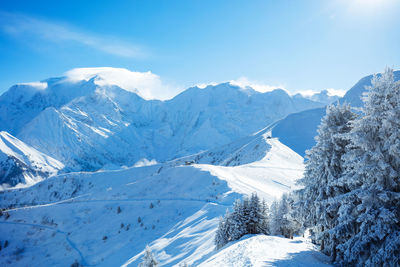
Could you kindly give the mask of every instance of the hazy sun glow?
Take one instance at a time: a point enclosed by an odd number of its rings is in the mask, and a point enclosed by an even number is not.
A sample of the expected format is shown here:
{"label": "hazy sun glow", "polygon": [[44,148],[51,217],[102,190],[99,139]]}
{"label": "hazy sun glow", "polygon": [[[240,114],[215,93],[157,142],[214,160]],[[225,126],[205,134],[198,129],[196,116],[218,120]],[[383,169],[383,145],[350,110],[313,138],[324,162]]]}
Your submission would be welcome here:
{"label": "hazy sun glow", "polygon": [[396,4],[396,0],[347,0],[346,2],[348,3],[349,7],[352,11],[355,11],[361,13],[369,13],[373,14],[377,11],[387,9]]}

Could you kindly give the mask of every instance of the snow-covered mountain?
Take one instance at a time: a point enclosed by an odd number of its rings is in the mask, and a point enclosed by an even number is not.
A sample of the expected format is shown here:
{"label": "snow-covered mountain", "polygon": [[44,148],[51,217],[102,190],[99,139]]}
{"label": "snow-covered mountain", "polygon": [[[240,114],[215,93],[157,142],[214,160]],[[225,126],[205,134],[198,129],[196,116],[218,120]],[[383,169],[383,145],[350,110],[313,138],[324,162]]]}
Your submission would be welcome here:
{"label": "snow-covered mountain", "polygon": [[19,186],[28,186],[38,182],[50,176],[57,174],[64,166],[62,163],[40,152],[24,143],[6,132],[2,131],[0,134],[0,188],[5,188]]}
{"label": "snow-covered mountain", "polygon": [[[347,92],[341,100],[342,102],[346,102],[351,104],[351,106],[355,107],[359,107],[363,105],[362,98],[361,100],[362,94],[367,90],[365,89],[367,86],[371,86],[371,81],[374,75],[370,75],[365,77],[360,80],[348,91]],[[396,71],[394,71],[394,80],[396,81],[400,80],[400,70]],[[382,74],[378,73],[377,75],[379,76]]]}
{"label": "snow-covered mountain", "polygon": [[[269,137],[270,133],[266,130],[248,138],[248,142],[238,141],[225,149],[233,153],[226,152],[226,158],[232,158],[241,146],[242,156],[247,147],[249,155],[237,160],[234,166],[223,166],[203,164],[180,165],[175,161],[143,167],[114,171],[103,171],[92,173],[72,173],[54,176],[28,188],[5,191],[0,194],[0,201],[3,214],[0,218],[0,233],[2,245],[7,240],[9,245],[1,251],[0,265],[29,265],[33,263],[39,266],[68,266],[75,262],[87,266],[91,265],[104,266],[137,266],[141,259],[145,245],[149,244],[156,256],[163,266],[176,266],[181,263],[186,263],[196,266],[215,254],[214,237],[219,217],[230,207],[235,199],[255,191],[269,203],[282,194],[294,188],[296,179],[301,177],[303,170],[303,159],[276,139]],[[311,247],[306,249],[302,249],[313,251]]]}
{"label": "snow-covered mountain", "polygon": [[281,142],[288,146],[292,149],[297,153],[304,156],[306,150],[311,148],[315,143],[314,137],[316,136],[318,126],[321,122],[321,118],[325,115],[325,107],[322,108],[312,109],[288,115],[287,117],[277,122],[275,127],[272,130],[272,136],[278,137]]}
{"label": "snow-covered mountain", "polygon": [[[129,90],[117,86],[115,80],[107,81],[107,78],[115,76],[119,69],[75,69],[73,77],[52,78],[39,83],[18,85],[12,87],[0,97],[0,129],[10,132],[24,142],[64,163],[67,170],[97,170],[101,168],[118,168],[122,166],[131,166],[142,158],[153,159],[160,162],[210,149],[246,136],[291,113],[322,106],[322,104],[300,97],[291,97],[283,90],[261,93],[247,87],[243,88],[227,83],[207,87],[203,89],[196,87],[190,88],[170,100],[165,101],[153,100],[146,100],[139,96],[140,90],[133,90],[134,84],[129,84]],[[108,71],[113,71],[112,75],[106,75]],[[142,84],[139,80],[137,86]]]}
{"label": "snow-covered mountain", "polygon": [[[300,155],[304,156],[306,150],[311,148],[315,143],[314,137],[317,135],[317,129],[322,117],[325,115],[325,108],[317,108],[294,113],[289,115],[285,118],[276,123],[276,125],[272,130],[272,136],[278,137],[281,142],[288,146]],[[370,86],[373,75],[369,75],[358,81],[340,100],[343,104],[344,102],[348,103],[353,107],[358,107],[362,106],[362,102],[361,97],[366,90],[365,86]],[[394,77],[395,81],[400,80],[400,71],[394,71]]]}

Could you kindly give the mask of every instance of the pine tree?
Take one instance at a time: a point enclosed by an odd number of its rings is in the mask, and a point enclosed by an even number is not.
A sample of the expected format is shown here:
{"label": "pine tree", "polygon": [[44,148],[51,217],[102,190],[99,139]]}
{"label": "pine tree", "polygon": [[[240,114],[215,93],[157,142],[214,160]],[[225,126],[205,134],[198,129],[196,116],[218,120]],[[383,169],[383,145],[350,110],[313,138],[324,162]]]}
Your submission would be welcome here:
{"label": "pine tree", "polygon": [[270,225],[271,233],[275,235],[282,235],[287,238],[293,238],[293,235],[299,233],[300,225],[297,219],[293,217],[293,204],[294,202],[292,196],[287,194],[283,194],[279,202],[275,201],[271,206],[270,221]]}
{"label": "pine tree", "polygon": [[279,235],[281,234],[280,225],[280,217],[278,212],[279,206],[279,202],[277,201],[275,201],[271,204],[269,216],[270,218],[270,233],[273,235]]}
{"label": "pine tree", "polygon": [[372,85],[363,99],[364,103],[363,116],[353,123],[353,128],[350,134],[352,148],[346,156],[347,173],[343,177],[342,181],[351,191],[344,200],[339,212],[339,224],[334,230],[341,239],[338,248],[337,263],[346,265],[389,266],[400,266],[400,260],[400,115],[400,82],[394,82],[393,71],[388,69],[380,76],[375,76],[372,81]]}
{"label": "pine tree", "polygon": [[218,227],[215,238],[215,244],[218,250],[228,242],[240,239],[243,236],[247,234],[268,234],[269,232],[268,208],[265,202],[261,202],[259,198],[256,194],[252,194],[250,199],[246,198],[242,201],[238,200],[235,201],[232,213],[227,211],[224,218],[220,218],[219,226]]}
{"label": "pine tree", "polygon": [[261,225],[263,224],[264,216],[262,213],[262,208],[261,203],[257,195],[258,194],[253,193],[251,196],[249,203],[249,218],[247,228],[247,233],[252,234],[262,233]]}
{"label": "pine tree", "polygon": [[217,250],[218,249],[222,247],[227,243],[228,243],[228,237],[225,223],[224,218],[220,217],[219,220],[219,224],[216,233],[214,242],[216,246]]}
{"label": "pine tree", "polygon": [[145,253],[143,257],[143,261],[137,266],[142,267],[156,267],[158,266],[158,262],[152,253],[152,252],[149,246],[146,246]]}
{"label": "pine tree", "polygon": [[270,220],[268,214],[269,216],[269,210],[268,206],[265,201],[264,199],[261,204],[261,213],[260,218],[261,216],[261,221],[259,224],[258,232],[261,233],[263,233],[269,235],[271,231],[270,230]]}
{"label": "pine tree", "polygon": [[239,200],[235,200],[233,211],[231,215],[226,217],[228,221],[229,229],[229,241],[237,240],[247,233],[247,223],[248,219],[246,214],[247,206],[246,207],[247,203],[246,199],[243,203]]}
{"label": "pine tree", "polygon": [[292,209],[289,197],[287,194],[283,194],[280,202],[279,203],[278,213],[278,217],[280,221],[280,231],[281,233],[284,237],[293,239],[293,235],[295,231],[295,222],[291,215],[292,211]]}
{"label": "pine tree", "polygon": [[357,116],[352,112],[350,106],[346,104],[329,105],[326,110],[326,114],[321,121],[316,139],[316,145],[310,150],[306,152],[306,165],[304,177],[299,183],[305,187],[295,193],[299,201],[295,205],[299,209],[296,213],[300,215],[299,221],[303,224],[303,228],[311,227],[312,238],[316,243],[321,245],[321,250],[327,254],[330,255],[336,245],[335,241],[335,237],[330,235],[330,230],[337,225],[337,215],[340,202],[335,198],[348,192],[344,185],[338,183],[338,179],[342,176],[345,169],[343,157],[347,151],[347,147],[350,141],[347,135],[351,129],[351,123]]}

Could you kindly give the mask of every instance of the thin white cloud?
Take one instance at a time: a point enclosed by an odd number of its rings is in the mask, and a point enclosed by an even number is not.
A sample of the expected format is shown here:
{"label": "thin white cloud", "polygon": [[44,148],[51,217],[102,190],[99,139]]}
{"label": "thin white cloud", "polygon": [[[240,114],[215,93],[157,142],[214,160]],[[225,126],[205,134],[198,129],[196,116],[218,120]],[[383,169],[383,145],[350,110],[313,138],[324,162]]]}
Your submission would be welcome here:
{"label": "thin white cloud", "polygon": [[95,68],[75,68],[65,73],[68,79],[72,81],[89,80],[96,76],[95,83],[100,86],[109,85],[116,85],[128,91],[134,92],[136,93],[145,99],[151,99],[166,100],[171,98],[183,90],[181,88],[164,84],[161,80],[159,76],[149,71],[147,72],[135,72],[122,68],[100,67]]}
{"label": "thin white cloud", "polygon": [[262,92],[268,92],[272,91],[276,89],[282,89],[286,91],[287,91],[283,85],[269,85],[261,82],[255,81],[250,81],[247,77],[243,76],[238,79],[230,81],[231,84],[245,88],[246,87],[250,87],[257,91]]}
{"label": "thin white cloud", "polygon": [[50,42],[54,42],[58,43],[63,42],[71,42],[86,46],[116,56],[131,58],[136,58],[145,56],[143,49],[136,45],[116,39],[110,36],[100,36],[93,34],[84,32],[71,26],[64,24],[40,19],[25,15],[12,13],[0,12],[0,28],[4,33],[22,38],[35,38]]}
{"label": "thin white cloud", "polygon": [[33,87],[39,90],[45,90],[48,86],[49,85],[45,82],[30,82],[26,83],[20,83],[17,85],[23,85]]}

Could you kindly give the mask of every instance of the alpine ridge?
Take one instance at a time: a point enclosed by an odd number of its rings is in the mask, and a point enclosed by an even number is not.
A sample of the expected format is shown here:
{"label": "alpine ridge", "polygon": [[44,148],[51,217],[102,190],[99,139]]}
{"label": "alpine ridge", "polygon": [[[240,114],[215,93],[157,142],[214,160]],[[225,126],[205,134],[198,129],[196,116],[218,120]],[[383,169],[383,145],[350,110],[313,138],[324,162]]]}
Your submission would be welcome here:
{"label": "alpine ridge", "polygon": [[85,69],[81,76],[74,72],[74,79],[68,76],[48,79],[39,83],[24,84],[14,86],[0,97],[0,129],[14,135],[27,144],[65,164],[65,171],[92,171],[100,169],[111,169],[134,165],[138,160],[146,159],[161,162],[211,149],[249,135],[263,128],[267,125],[292,113],[315,107],[320,107],[324,104],[300,97],[291,97],[283,90],[278,89],[270,92],[261,93],[248,87],[243,88],[227,83],[207,86],[207,88],[191,87],[168,101],[146,100],[131,89],[136,86],[132,83],[129,90],[121,88],[111,81],[107,82],[107,71],[119,72],[119,69],[102,69],[101,77]]}
{"label": "alpine ridge", "polygon": [[2,131],[0,134],[0,188],[29,186],[42,180],[58,173],[64,166],[62,163],[40,152],[24,143],[6,132]]}

